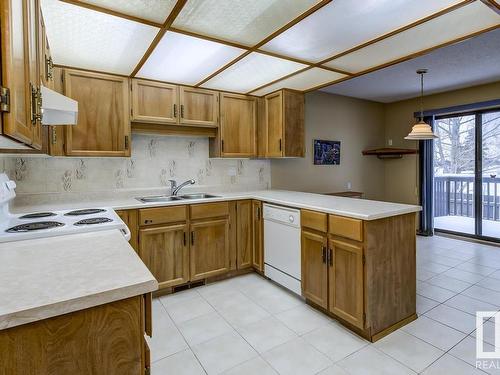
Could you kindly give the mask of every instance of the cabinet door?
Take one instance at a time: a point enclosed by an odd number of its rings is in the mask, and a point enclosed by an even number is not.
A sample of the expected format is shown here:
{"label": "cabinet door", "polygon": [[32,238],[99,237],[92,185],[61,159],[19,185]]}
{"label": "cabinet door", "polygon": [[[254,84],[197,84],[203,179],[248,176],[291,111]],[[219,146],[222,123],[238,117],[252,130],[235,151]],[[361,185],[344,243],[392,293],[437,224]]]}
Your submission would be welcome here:
{"label": "cabinet door", "polygon": [[190,273],[192,281],[206,278],[228,272],[230,267],[229,240],[229,222],[227,218],[225,219],[209,220],[193,223],[191,223],[190,230]]}
{"label": "cabinet door", "polygon": [[302,284],[302,295],[314,303],[324,308],[328,308],[328,277],[327,254],[327,239],[326,235],[321,234],[306,230],[302,230],[301,239],[301,262]]}
{"label": "cabinet door", "polygon": [[283,95],[281,91],[265,97],[265,102],[266,119],[265,117],[267,132],[267,138],[266,157],[282,157],[283,125]]}
{"label": "cabinet door", "polygon": [[174,124],[178,123],[178,86],[174,85],[148,81],[144,80],[132,79],[132,103],[131,120],[138,122],[146,122],[157,123]]}
{"label": "cabinet door", "polygon": [[256,155],[256,131],[257,109],[257,103],[256,98],[248,96],[235,94],[221,93],[221,124],[220,128],[221,138],[221,146],[222,156],[235,157],[250,157]]}
{"label": "cabinet door", "polygon": [[29,70],[27,69],[28,57],[28,49],[24,47],[27,45],[28,37],[28,2],[25,0],[6,0],[0,2],[1,10],[1,15],[0,20],[2,33],[0,33],[1,43],[2,75],[2,86],[10,89],[10,112],[2,112],[2,133],[27,144],[31,144],[33,137],[33,126],[31,122],[31,95],[29,75]]}
{"label": "cabinet door", "polygon": [[252,227],[252,200],[246,200],[244,201],[237,201],[237,206],[237,268],[242,269],[252,267],[253,244]]}
{"label": "cabinet door", "polygon": [[339,317],[360,328],[364,328],[364,323],[363,314],[364,310],[363,295],[363,250],[362,245],[356,245],[338,240],[329,240],[329,310]]}
{"label": "cabinet door", "polygon": [[48,88],[53,89],[54,87],[54,78],[53,69],[54,69],[51,56],[49,44],[47,39],[45,23],[44,22],[43,16],[40,11],[39,23],[39,72],[41,84]]}
{"label": "cabinet door", "polygon": [[218,127],[219,101],[218,103],[219,93],[214,91],[209,90],[185,87],[180,86],[180,123],[187,125],[214,127]]}
{"label": "cabinet door", "polygon": [[263,247],[263,232],[262,209],[262,205],[260,201],[254,200],[252,203],[253,216],[252,221],[253,247],[252,262],[254,268],[262,272],[264,271],[264,265],[263,258],[264,260]]}
{"label": "cabinet door", "polygon": [[130,132],[129,109],[129,96],[128,79],[123,77],[75,70],[64,70],[64,84],[65,94],[78,102],[78,118],[76,126],[68,126],[66,130],[66,154],[73,156],[130,156]]}
{"label": "cabinet door", "polygon": [[139,255],[145,264],[157,280],[160,288],[169,287],[185,283],[189,281],[189,252],[187,242],[187,225],[182,224],[152,228],[141,229],[139,233]]}

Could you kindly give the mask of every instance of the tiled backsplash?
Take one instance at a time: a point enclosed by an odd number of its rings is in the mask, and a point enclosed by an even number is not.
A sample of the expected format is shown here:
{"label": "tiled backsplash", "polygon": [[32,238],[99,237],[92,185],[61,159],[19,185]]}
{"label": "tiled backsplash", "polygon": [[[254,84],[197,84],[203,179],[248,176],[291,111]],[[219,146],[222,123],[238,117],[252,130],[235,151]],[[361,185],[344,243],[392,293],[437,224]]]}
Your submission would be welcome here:
{"label": "tiled backsplash", "polygon": [[174,179],[180,182],[192,178],[196,179],[196,185],[224,190],[238,190],[265,189],[271,187],[270,162],[266,160],[228,159],[208,159],[208,152],[209,143],[207,138],[194,138],[136,135],[132,135],[132,158],[98,158],[0,156],[0,170],[6,171],[11,178],[17,182],[17,194],[72,192],[88,192],[113,191],[120,192],[128,190],[161,188],[170,185],[168,179]]}

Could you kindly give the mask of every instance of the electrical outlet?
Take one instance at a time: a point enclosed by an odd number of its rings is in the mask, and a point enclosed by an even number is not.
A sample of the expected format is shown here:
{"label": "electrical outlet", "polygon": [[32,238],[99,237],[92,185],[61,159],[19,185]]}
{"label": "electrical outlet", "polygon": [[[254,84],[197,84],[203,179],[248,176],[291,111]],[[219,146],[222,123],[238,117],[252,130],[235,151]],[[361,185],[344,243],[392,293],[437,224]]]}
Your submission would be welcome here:
{"label": "electrical outlet", "polygon": [[393,145],[393,140],[392,139],[388,139],[388,145],[391,146]]}
{"label": "electrical outlet", "polygon": [[348,190],[351,190],[352,188],[352,183],[351,182],[347,182],[346,186]]}

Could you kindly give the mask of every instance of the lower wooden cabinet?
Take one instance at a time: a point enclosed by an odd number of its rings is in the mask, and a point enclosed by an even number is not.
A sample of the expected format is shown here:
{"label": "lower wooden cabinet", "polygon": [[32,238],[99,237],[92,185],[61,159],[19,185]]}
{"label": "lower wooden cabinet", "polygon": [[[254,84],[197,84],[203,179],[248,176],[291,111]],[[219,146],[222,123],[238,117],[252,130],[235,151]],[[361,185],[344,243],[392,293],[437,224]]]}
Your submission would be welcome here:
{"label": "lower wooden cabinet", "polygon": [[363,293],[364,284],[363,279],[363,246],[335,239],[329,239],[329,269],[328,274],[329,304],[328,309],[334,314],[357,327],[364,328],[364,321],[363,316],[364,312]]}
{"label": "lower wooden cabinet", "polygon": [[252,231],[253,241],[252,262],[253,268],[261,272],[264,272],[264,262],[263,239],[263,230],[262,207],[262,203],[257,200],[252,200]]}
{"label": "lower wooden cabinet", "polygon": [[302,291],[302,295],[314,303],[326,309],[328,308],[328,275],[327,240],[327,235],[307,230],[302,230],[301,239],[301,244],[302,248],[301,253]]}
{"label": "lower wooden cabinet", "polygon": [[139,248],[138,245],[138,225],[137,210],[119,210],[115,212],[118,214],[118,215],[127,226],[129,228],[131,235],[129,242],[137,253]]}
{"label": "lower wooden cabinet", "polygon": [[252,267],[253,246],[252,225],[252,200],[237,201],[237,224],[236,222],[237,230],[237,269],[242,269]]}
{"label": "lower wooden cabinet", "polygon": [[191,281],[199,280],[229,272],[230,266],[229,241],[229,222],[228,218],[223,218],[219,219],[215,219],[199,221],[190,224],[190,277]]}
{"label": "lower wooden cabinet", "polygon": [[189,250],[187,242],[187,234],[188,228],[187,224],[178,224],[176,225],[170,225],[153,228],[145,228],[140,230],[139,234],[140,238],[139,255],[143,261],[157,280],[160,288],[168,287],[183,284],[189,281]]}

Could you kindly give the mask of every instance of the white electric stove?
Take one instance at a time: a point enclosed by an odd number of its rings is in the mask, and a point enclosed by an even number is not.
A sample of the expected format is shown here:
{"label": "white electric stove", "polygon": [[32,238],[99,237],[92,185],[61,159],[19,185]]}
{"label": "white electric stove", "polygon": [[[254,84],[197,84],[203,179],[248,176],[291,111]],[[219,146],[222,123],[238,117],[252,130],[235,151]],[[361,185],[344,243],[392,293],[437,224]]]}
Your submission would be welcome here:
{"label": "white electric stove", "polygon": [[37,238],[48,237],[79,233],[116,229],[121,231],[126,239],[130,240],[130,232],[128,228],[112,208],[93,208],[72,210],[56,211],[48,211],[16,214],[9,212],[9,202],[16,196],[15,191],[16,183],[8,178],[5,173],[0,173],[0,242],[6,242]]}

